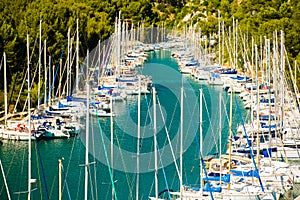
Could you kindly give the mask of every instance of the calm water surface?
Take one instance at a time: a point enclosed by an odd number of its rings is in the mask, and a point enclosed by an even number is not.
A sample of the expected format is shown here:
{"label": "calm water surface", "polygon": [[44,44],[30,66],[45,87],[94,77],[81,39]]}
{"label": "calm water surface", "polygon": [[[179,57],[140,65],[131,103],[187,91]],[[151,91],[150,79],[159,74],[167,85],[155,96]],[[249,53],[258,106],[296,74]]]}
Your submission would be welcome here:
{"label": "calm water surface", "polygon": [[[220,119],[222,127],[222,153],[226,152],[228,131],[229,95],[219,87],[212,87],[203,82],[195,80],[189,76],[182,76],[178,71],[177,63],[171,58],[169,51],[152,52],[144,68],[139,69],[140,73],[152,76],[154,85],[157,91],[157,130],[159,173],[159,192],[167,188],[179,191],[179,181],[166,133],[168,132],[177,162],[179,165],[180,137],[180,87],[184,86],[183,111],[183,135],[184,140],[183,169],[183,181],[185,185],[199,186],[199,89],[202,88],[204,92],[203,119],[203,155],[215,154],[219,152]],[[110,118],[91,118],[89,128],[89,159],[91,163],[89,169],[89,199],[111,199],[111,193],[112,183],[110,173],[113,177],[117,199],[135,199],[136,179],[137,126],[137,96],[129,96],[126,101],[114,103],[114,109],[116,116],[114,120],[114,138],[113,142],[114,152],[114,170],[109,170],[110,162]],[[32,199],[58,199],[58,159],[63,159],[63,176],[65,180],[63,190],[63,199],[83,199],[84,191],[84,169],[81,165],[85,160],[85,128],[77,138],[32,142],[32,177],[38,180],[33,186]],[[139,199],[147,199],[155,194],[154,187],[153,108],[152,94],[142,95],[141,102],[140,181]],[[20,193],[27,190],[28,142],[5,141],[0,148],[0,154],[12,199],[26,199],[28,194]],[[235,128],[240,122],[236,107],[234,102],[233,111],[233,127],[235,133]],[[0,199],[7,199],[6,191],[1,177]],[[221,119],[219,112],[219,96],[221,92],[223,100],[222,104]],[[242,108],[244,118],[247,113]],[[85,118],[81,121],[85,125]],[[166,197],[167,193],[161,196]]]}

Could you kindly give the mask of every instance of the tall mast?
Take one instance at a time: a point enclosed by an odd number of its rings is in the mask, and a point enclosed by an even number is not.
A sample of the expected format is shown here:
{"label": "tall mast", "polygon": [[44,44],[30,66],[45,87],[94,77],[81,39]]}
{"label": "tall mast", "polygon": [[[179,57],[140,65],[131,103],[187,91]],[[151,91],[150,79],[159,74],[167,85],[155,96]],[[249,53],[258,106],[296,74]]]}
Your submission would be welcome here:
{"label": "tall mast", "polygon": [[84,199],[87,200],[88,198],[88,176],[89,158],[88,159],[89,152],[89,148],[88,150],[89,142],[89,81],[88,77],[89,65],[89,50],[87,50],[87,66],[86,72],[87,70],[86,88],[86,108],[86,139],[85,137],[86,143],[85,160],[85,182]]}
{"label": "tall mast", "polygon": [[[59,92],[58,99],[62,98],[61,97],[61,88],[62,74],[62,58],[60,58],[59,71],[59,75],[60,73],[59,77],[59,81],[58,88]],[[54,75],[54,70],[53,72],[53,77]],[[54,77],[53,80],[54,82]]]}
{"label": "tall mast", "polygon": [[58,160],[59,166],[58,165],[59,171],[58,169],[59,173],[59,181],[58,186],[59,198],[57,199],[62,200],[62,160],[60,159]]}
{"label": "tall mast", "polygon": [[203,189],[203,173],[202,156],[201,156],[203,149],[203,121],[202,108],[203,104],[202,106],[203,93],[203,89],[200,89],[200,98],[199,96],[200,104],[199,102],[200,106],[199,114],[200,126],[199,124],[200,128],[200,155],[199,153],[200,159],[200,185],[201,193],[202,195]]}
{"label": "tall mast", "polygon": [[[140,131],[140,121],[141,103],[141,80],[139,76],[139,81],[138,98],[138,113],[137,136],[137,167],[136,184],[136,200],[139,200],[139,188],[140,180],[139,182],[140,176],[139,178],[140,168],[140,136],[141,138]],[[156,148],[155,145],[154,148]]]}
{"label": "tall mast", "polygon": [[[76,30],[77,30],[76,33],[76,93],[78,93],[79,81],[79,20],[77,17],[76,23],[77,21]],[[100,55],[100,52],[99,53]]]}
{"label": "tall mast", "polygon": [[48,93],[49,91],[48,96],[48,101],[50,105],[51,103],[51,93],[53,89],[52,84],[52,73],[51,60],[51,56],[49,56],[49,82],[48,80],[49,84],[48,83],[49,87],[49,89]]}
{"label": "tall mast", "polygon": [[[114,127],[113,122],[113,104],[112,95],[111,93],[110,100],[110,128],[111,136],[110,141],[111,139],[110,144],[111,160],[111,165],[112,181],[114,178],[114,159],[113,155],[114,157],[113,144],[114,136],[113,125]],[[114,200],[114,195],[115,191],[113,190],[116,188],[112,187],[112,200]]]}
{"label": "tall mast", "polygon": [[47,106],[46,103],[47,105],[47,61],[46,56],[47,58],[46,52],[47,54],[46,49],[46,40],[44,40],[44,78],[45,76],[44,85],[44,108],[48,107]]}
{"label": "tall mast", "polygon": [[236,27],[235,36],[236,37],[235,42],[235,67],[237,70],[238,66],[238,20],[236,20],[236,25],[235,23]]}
{"label": "tall mast", "polygon": [[40,84],[41,80],[40,82],[41,76],[41,34],[42,24],[42,20],[40,20],[40,24],[39,28],[40,26],[39,33],[39,61],[38,76],[38,105],[37,107],[39,110],[40,106]]}
{"label": "tall mast", "polygon": [[[99,67],[98,71],[99,71],[97,79],[98,83],[97,81],[97,85],[100,85],[100,78],[102,73],[100,73],[101,71],[101,47],[100,49],[101,45],[101,41],[99,39],[98,44],[98,61]],[[104,55],[103,58],[104,60]]]}
{"label": "tall mast", "polygon": [[224,66],[224,51],[225,47],[224,49],[225,43],[225,34],[224,25],[224,21],[222,21],[222,59],[221,63],[222,61],[222,66]]}
{"label": "tall mast", "polygon": [[235,46],[236,48],[235,41],[235,19],[233,15],[233,25],[232,30],[233,44],[233,61],[234,69],[236,69],[236,65],[235,60],[236,62],[235,55],[236,57],[235,50],[236,52]]}
{"label": "tall mast", "polygon": [[220,32],[221,28],[220,19],[220,10],[218,10],[218,39],[219,53],[219,65],[221,65],[221,36],[220,38],[221,32],[220,34],[221,30]]}
{"label": "tall mast", "polygon": [[182,194],[183,190],[182,192],[183,180],[183,160],[182,156],[183,152],[183,87],[181,87],[181,107],[180,124],[180,199],[182,199]]}
{"label": "tall mast", "polygon": [[5,109],[5,129],[7,126],[7,120],[8,110],[7,95],[7,77],[6,73],[7,75],[6,69],[7,71],[6,66],[7,68],[6,63],[6,54],[4,51],[3,55],[4,59],[4,93]]}
{"label": "tall mast", "polygon": [[[53,63],[52,69],[50,65],[50,67],[52,70],[52,91],[51,89],[52,95],[51,93],[52,98],[54,98],[54,94],[55,84],[54,85],[55,79],[55,66]],[[61,64],[61,60],[60,58],[60,63],[59,68]],[[60,73],[59,78],[61,74],[62,73]],[[51,61],[51,58],[50,59]]]}
{"label": "tall mast", "polygon": [[[278,43],[277,42],[277,33],[275,30],[273,33],[273,61],[273,75],[272,73],[273,81],[274,98],[275,102],[274,100],[275,105],[274,106],[274,112],[276,116],[274,120],[276,125],[277,123],[277,119],[278,119],[277,115],[278,115],[277,111],[278,101],[278,96],[277,85],[278,81],[277,74],[278,65],[277,60],[278,60],[277,55],[278,50],[277,47]],[[277,129],[275,129],[275,143],[276,147],[278,143],[277,140]],[[277,158],[277,153],[276,155],[276,160]]]}
{"label": "tall mast", "polygon": [[67,35],[68,39],[67,50],[67,77],[66,75],[67,79],[66,81],[67,81],[66,85],[67,83],[66,88],[67,86],[66,92],[66,96],[69,96],[69,89],[70,91],[69,85],[69,81],[70,65],[70,28],[68,28],[68,32]]}
{"label": "tall mast", "polygon": [[72,59],[73,55],[72,57],[72,53],[73,39],[74,41],[73,36],[70,41],[70,50],[69,57],[70,61],[69,62],[69,70],[68,79],[67,79],[69,83],[69,92],[68,96],[71,96],[72,94],[72,62],[73,64]]}
{"label": "tall mast", "polygon": [[27,95],[28,103],[28,132],[29,136],[28,147],[28,200],[32,199],[31,198],[31,119],[30,102],[30,94],[31,90],[30,85],[30,58],[29,41],[29,36],[27,33],[27,64],[28,70],[27,68],[28,75],[27,73],[28,79],[28,97]]}
{"label": "tall mast", "polygon": [[115,71],[118,71],[119,66],[120,68],[121,54],[121,11],[119,11],[119,15],[117,29],[117,57],[116,68],[117,70]]}
{"label": "tall mast", "polygon": [[[229,166],[228,173],[230,173],[231,167],[231,163],[232,147],[232,136],[233,138],[232,131],[232,112],[233,96],[233,90],[231,90],[230,93],[230,113],[229,128]],[[230,181],[228,184],[228,190],[230,190]]]}
{"label": "tall mast", "polygon": [[155,198],[158,199],[158,163],[157,140],[156,136],[157,132],[156,123],[156,91],[154,87],[153,88],[153,116],[154,114],[153,118],[154,134],[154,146],[155,162]]}
{"label": "tall mast", "polygon": [[[284,111],[284,101],[285,97],[284,87],[284,82],[285,66],[284,49],[284,33],[281,29],[280,34],[280,64],[281,84],[280,82],[281,88],[281,110],[280,126],[281,136],[282,138],[283,132],[283,127],[284,119],[283,121]],[[286,153],[285,156],[286,161],[288,161],[286,157]]]}
{"label": "tall mast", "polygon": [[255,59],[256,73],[256,77],[257,93],[257,108],[256,112],[257,128],[257,139],[256,137],[257,141],[257,164],[259,170],[260,160],[260,139],[259,130],[260,126],[259,119],[259,111],[260,101],[259,96],[260,90],[259,85],[258,68],[258,54],[257,45],[255,45]]}
{"label": "tall mast", "polygon": [[219,98],[219,154],[220,170],[220,186],[221,184],[221,180],[222,164],[221,156],[222,154],[222,119],[221,121],[222,117],[222,94],[220,91]]}
{"label": "tall mast", "polygon": [[[267,62],[268,78],[268,94],[269,92],[268,97],[269,97],[268,100],[269,112],[268,116],[269,130],[269,144],[270,146],[268,147],[271,147],[271,141],[272,143],[271,136],[271,75],[270,70],[271,66],[270,55],[270,41],[271,40],[267,39]],[[271,155],[267,155],[270,157],[271,159]]]}

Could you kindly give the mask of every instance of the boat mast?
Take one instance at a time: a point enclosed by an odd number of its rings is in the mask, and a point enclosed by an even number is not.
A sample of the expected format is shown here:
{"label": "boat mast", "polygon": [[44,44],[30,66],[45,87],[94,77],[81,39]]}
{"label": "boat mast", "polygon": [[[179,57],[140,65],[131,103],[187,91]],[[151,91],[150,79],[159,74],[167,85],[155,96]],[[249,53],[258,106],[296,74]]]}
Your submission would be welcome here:
{"label": "boat mast", "polygon": [[[54,91],[55,87],[55,66],[53,63],[52,70],[52,87],[51,85],[52,89],[51,92],[52,92],[51,96],[53,97],[50,99],[54,99],[55,98],[54,93],[55,95]],[[61,64],[61,63],[60,61],[59,68]],[[60,78],[60,73],[59,76]],[[61,62],[61,59],[60,60]],[[51,69],[51,66],[50,67]]]}
{"label": "boat mast", "polygon": [[59,200],[62,200],[62,160],[60,159],[58,160],[59,164]]}
{"label": "boat mast", "polygon": [[220,17],[220,10],[218,10],[218,40],[219,54],[218,58],[219,60],[219,65],[221,65],[221,36],[220,38],[221,32],[220,34],[221,30]]}
{"label": "boat mast", "polygon": [[116,68],[116,72],[118,72],[121,62],[121,11],[119,11],[119,16],[117,24],[117,53]]}
{"label": "boat mast", "polygon": [[86,136],[85,138],[86,142],[85,159],[85,188],[84,199],[87,200],[88,198],[88,176],[89,158],[88,159],[89,152],[89,148],[88,150],[89,142],[89,80],[88,76],[89,66],[89,50],[87,50],[87,63],[86,68],[87,73],[86,86],[86,107],[87,111],[86,112]]}
{"label": "boat mast", "polygon": [[225,32],[224,28],[225,30],[224,25],[224,21],[222,21],[222,51],[221,58],[222,56],[221,63],[222,61],[222,66],[224,66],[224,56],[225,42]]}
{"label": "boat mast", "polygon": [[[231,167],[231,163],[232,149],[232,136],[233,138],[232,131],[232,111],[233,95],[233,90],[231,90],[230,93],[230,113],[229,128],[229,166],[228,173],[230,174]],[[228,190],[230,190],[230,181],[228,184]],[[231,87],[232,89],[232,86]]]}
{"label": "boat mast", "polygon": [[40,26],[39,33],[39,61],[38,76],[38,104],[37,109],[41,108],[40,107],[40,84],[41,80],[40,82],[41,76],[41,34],[42,24],[42,20],[40,20],[40,24],[39,28]]}
{"label": "boat mast", "polygon": [[69,81],[70,65],[70,28],[68,28],[68,32],[67,35],[68,39],[67,50],[67,73],[66,78],[67,76],[66,85],[66,96],[69,96]]}
{"label": "boat mast", "polygon": [[221,179],[222,165],[222,161],[221,157],[222,153],[222,119],[221,121],[222,117],[222,94],[220,91],[219,98],[219,154],[220,170],[220,187],[221,185]]}
{"label": "boat mast", "polygon": [[51,95],[53,88],[52,84],[52,80],[51,76],[52,78],[52,73],[51,60],[51,56],[49,56],[49,65],[48,63],[49,67],[49,79],[48,83],[49,81],[48,87],[49,85],[48,97],[48,101],[49,103],[47,104],[51,105],[51,100],[52,96],[51,98],[52,95]]}
{"label": "boat mast", "polygon": [[138,98],[138,110],[137,133],[137,165],[136,185],[136,200],[139,200],[139,188],[140,180],[139,182],[140,176],[139,178],[140,168],[140,136],[141,138],[140,131],[140,121],[141,103],[141,80],[139,76],[139,81]]}
{"label": "boat mast", "polygon": [[[283,132],[283,127],[284,119],[283,121],[284,111],[284,101],[285,97],[284,90],[284,81],[285,65],[284,48],[284,33],[281,29],[280,40],[280,64],[281,84],[281,102],[280,106],[281,104],[280,112],[281,110],[280,127],[280,135],[281,143],[282,143],[283,136],[284,130]],[[285,151],[285,158],[287,164],[288,162],[288,161]],[[283,146],[283,150],[285,150],[284,148]]]}
{"label": "boat mast", "polygon": [[154,134],[154,146],[155,162],[155,198],[158,199],[158,163],[157,140],[156,136],[157,132],[155,131],[157,131],[156,124],[156,91],[154,87],[153,88],[153,116],[154,114],[153,118]]}
{"label": "boat mast", "polygon": [[234,69],[236,69],[236,60],[235,55],[236,57],[235,51],[236,53],[235,37],[235,29],[236,31],[235,26],[235,20],[234,15],[232,20],[233,24],[232,31],[233,45],[233,61]]}
{"label": "boat mast", "polygon": [[[77,17],[76,23],[77,21],[76,30],[77,30],[76,33],[76,93],[78,93],[79,81],[79,20]],[[100,55],[100,52],[99,53]]]}
{"label": "boat mast", "polygon": [[8,110],[7,95],[7,78],[6,73],[7,75],[6,69],[7,65],[6,67],[6,54],[4,51],[3,55],[4,59],[4,93],[5,109],[5,129],[7,126],[7,120]]}
{"label": "boat mast", "polygon": [[69,65],[69,72],[67,80],[68,80],[69,84],[69,91],[68,96],[71,96],[72,94],[72,65],[73,61],[72,56],[73,58],[72,52],[72,48],[74,40],[73,36],[70,41],[70,47],[69,60],[70,58]]}
{"label": "boat mast", "polygon": [[257,95],[256,93],[257,103],[256,115],[257,131],[256,135],[257,145],[257,152],[256,150],[257,156],[257,167],[259,170],[260,162],[260,137],[259,130],[260,126],[259,119],[259,113],[260,101],[259,97],[260,93],[259,79],[258,74],[258,52],[257,45],[255,45],[255,59],[256,75]]}
{"label": "boat mast", "polygon": [[30,102],[30,94],[31,90],[30,85],[30,57],[29,40],[29,36],[27,33],[27,59],[28,75],[27,73],[28,79],[28,97],[27,95],[28,103],[28,133],[29,137],[28,146],[28,200],[32,199],[31,198],[31,162],[31,119]]}
{"label": "boat mast", "polygon": [[[113,145],[114,134],[113,127],[114,127],[113,122],[113,104],[112,95],[111,93],[110,100],[110,128],[111,136],[110,141],[111,139],[110,143],[111,155],[111,167],[112,179],[114,179],[114,159],[113,154],[114,156]],[[112,200],[114,200],[114,192],[115,194],[114,189],[116,188],[112,187]]]}
{"label": "boat mast", "polygon": [[203,147],[203,121],[202,108],[203,104],[202,106],[203,93],[203,89],[200,89],[200,98],[199,96],[200,103],[199,101],[200,107],[199,113],[200,117],[199,115],[200,123],[199,121],[200,125],[200,185],[201,195],[203,192],[203,173],[202,158],[201,153],[202,155]]}
{"label": "boat mast", "polygon": [[[269,112],[268,117],[269,131],[268,136],[269,134],[269,148],[271,149],[272,144],[271,125],[271,75],[270,70],[271,66],[270,53],[270,41],[271,40],[267,39],[267,62],[268,78],[268,102]],[[268,154],[271,160],[271,155],[269,154],[269,150],[267,150]]]}
{"label": "boat mast", "polygon": [[[97,86],[99,86],[100,85],[100,81],[101,73],[100,74],[101,70],[101,47],[100,49],[101,45],[101,41],[99,39],[98,44],[98,61],[99,67],[98,72],[99,70],[97,80]],[[104,56],[103,57],[104,59]]]}
{"label": "boat mast", "polygon": [[[274,109],[274,114],[275,118],[274,121],[277,127],[278,113],[277,115],[278,97],[277,85],[278,79],[277,74],[278,64],[277,51],[278,53],[277,44],[278,46],[277,39],[277,33],[275,30],[273,33],[273,61],[273,75],[272,73],[273,81],[274,99],[274,104],[275,102]],[[275,146],[278,146],[278,141],[277,128],[275,128]],[[277,156],[278,155],[277,152],[275,157],[277,161]]]}
{"label": "boat mast", "polygon": [[180,199],[182,199],[182,191],[183,193],[182,189],[184,188],[182,188],[183,184],[183,160],[182,156],[183,152],[183,94],[184,90],[183,92],[183,87],[181,87],[181,108],[180,125]]}
{"label": "boat mast", "polygon": [[46,52],[47,54],[46,49],[46,40],[44,40],[44,74],[45,78],[44,83],[44,109],[48,106],[46,105],[47,103],[47,80],[48,82],[47,78],[48,74],[47,76],[47,61],[46,56],[47,58]]}

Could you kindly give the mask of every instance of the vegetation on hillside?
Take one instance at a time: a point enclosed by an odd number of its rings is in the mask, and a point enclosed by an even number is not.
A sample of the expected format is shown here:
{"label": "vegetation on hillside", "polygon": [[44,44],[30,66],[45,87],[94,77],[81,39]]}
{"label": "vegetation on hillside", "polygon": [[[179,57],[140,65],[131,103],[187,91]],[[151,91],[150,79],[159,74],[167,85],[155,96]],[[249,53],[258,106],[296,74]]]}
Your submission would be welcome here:
{"label": "vegetation on hillside", "polygon": [[[232,19],[238,19],[240,30],[250,36],[252,36],[258,41],[260,36],[266,36],[271,39],[274,30],[283,30],[285,33],[285,44],[290,59],[296,59],[300,62],[300,2],[295,0],[202,0],[183,1],[165,0],[136,0],[132,1],[114,0],[105,0],[101,1],[95,0],[18,0],[13,1],[7,0],[3,0],[0,9],[0,53],[1,57],[5,51],[7,56],[8,73],[7,77],[9,85],[9,103],[13,105],[17,98],[26,70],[26,35],[30,34],[30,52],[34,51],[34,55],[31,61],[31,65],[34,69],[38,61],[38,46],[39,28],[40,20],[42,20],[42,41],[47,40],[47,54],[51,56],[54,65],[58,65],[60,57],[65,60],[68,27],[71,31],[71,36],[75,36],[76,26],[76,19],[79,18],[80,46],[80,55],[84,56],[87,49],[93,49],[97,44],[99,40],[103,40],[109,37],[114,30],[114,23],[119,11],[121,11],[123,19],[127,19],[129,23],[136,27],[140,21],[144,21],[145,26],[161,26],[162,21],[167,28],[183,28],[185,25],[196,24],[206,36],[218,32],[218,23],[217,14],[219,10],[226,27],[232,26]],[[0,78],[0,96],[3,96],[3,78]],[[34,102],[36,104],[36,83],[35,88],[32,94]],[[182,20],[189,14],[191,14],[190,18],[186,21]],[[26,96],[21,96],[21,102],[25,102]],[[3,105],[3,98],[0,98],[0,105]],[[3,77],[3,71],[1,68],[0,76]]]}

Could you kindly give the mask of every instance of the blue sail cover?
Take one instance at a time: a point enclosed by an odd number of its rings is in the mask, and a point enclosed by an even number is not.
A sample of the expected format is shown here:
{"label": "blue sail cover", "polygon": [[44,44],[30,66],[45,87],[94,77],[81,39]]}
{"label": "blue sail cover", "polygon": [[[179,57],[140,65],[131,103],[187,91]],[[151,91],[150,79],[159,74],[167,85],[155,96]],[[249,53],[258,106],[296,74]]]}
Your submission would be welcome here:
{"label": "blue sail cover", "polygon": [[[220,187],[211,187],[210,183],[206,183],[204,187],[203,186],[203,191],[208,192],[216,192],[220,193],[222,190],[222,188]],[[191,190],[196,191],[200,191],[200,189],[198,186],[197,188],[195,187],[193,188],[191,188]]]}
{"label": "blue sail cover", "polygon": [[206,183],[204,187],[203,186],[203,191],[211,192],[209,191],[213,192],[217,192],[219,193],[223,190],[222,189],[221,187],[211,187],[210,183]]}
{"label": "blue sail cover", "polygon": [[[218,181],[220,180],[220,176],[206,176],[208,177],[204,177],[203,180],[208,181]],[[229,183],[230,181],[230,175],[228,174],[221,176],[221,180],[226,183]]]}
{"label": "blue sail cover", "polygon": [[66,108],[70,106],[63,104],[62,104],[59,100],[58,104],[58,108]]}
{"label": "blue sail cover", "polygon": [[231,174],[234,176],[241,176],[250,177],[254,177],[259,178],[259,175],[257,170],[242,171],[240,170],[230,170]]}

